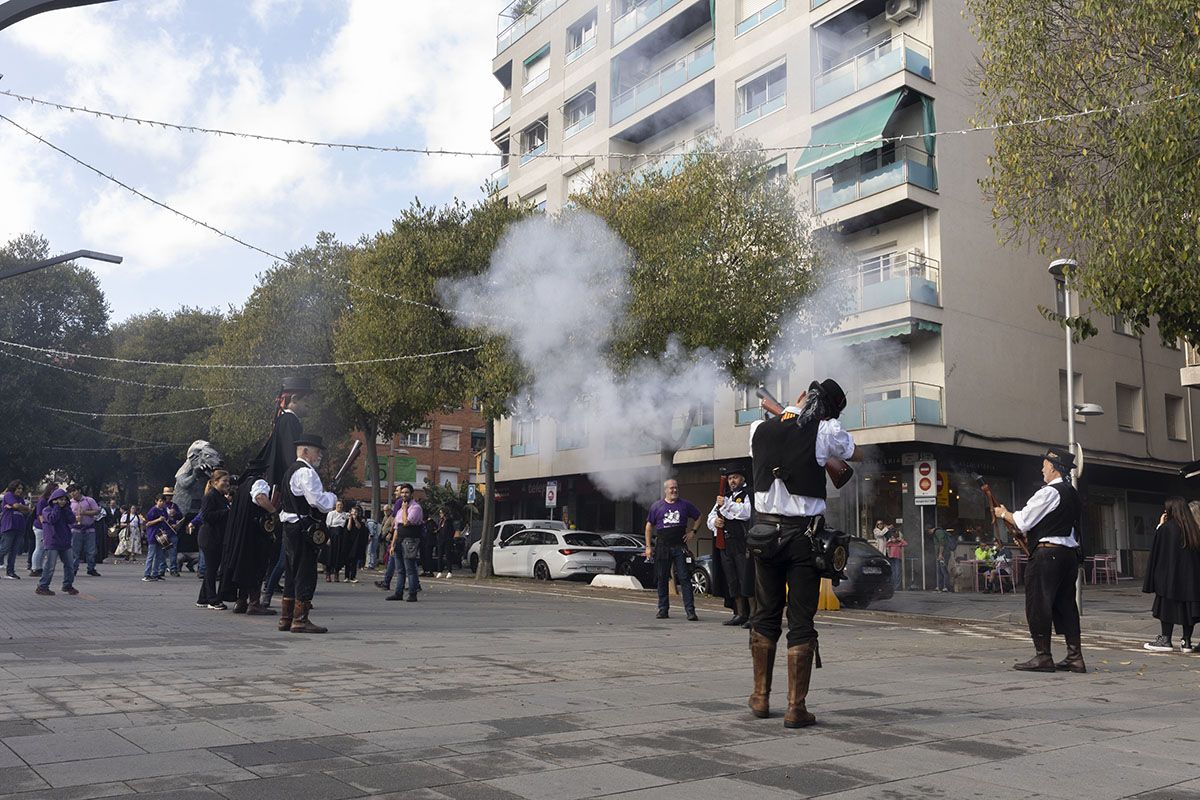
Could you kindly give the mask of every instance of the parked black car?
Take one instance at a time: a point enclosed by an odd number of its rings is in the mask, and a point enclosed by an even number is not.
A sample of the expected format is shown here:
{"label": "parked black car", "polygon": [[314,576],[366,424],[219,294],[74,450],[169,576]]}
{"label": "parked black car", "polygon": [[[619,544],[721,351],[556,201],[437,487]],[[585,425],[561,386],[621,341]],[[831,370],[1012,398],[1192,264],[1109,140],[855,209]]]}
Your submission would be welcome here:
{"label": "parked black car", "polygon": [[[891,599],[893,592],[890,561],[863,538],[853,537],[849,541],[849,552],[845,572],[847,576],[833,591],[843,606],[854,608],[865,608],[873,601]],[[692,573],[693,591],[698,595],[704,596],[710,594],[714,582],[713,577],[712,554],[695,558]]]}
{"label": "parked black car", "polygon": [[653,563],[646,560],[644,552],[644,542],[628,534],[618,533],[610,533],[601,535],[616,561],[616,575],[630,575],[638,579],[644,588],[654,588],[656,584],[655,580]]}

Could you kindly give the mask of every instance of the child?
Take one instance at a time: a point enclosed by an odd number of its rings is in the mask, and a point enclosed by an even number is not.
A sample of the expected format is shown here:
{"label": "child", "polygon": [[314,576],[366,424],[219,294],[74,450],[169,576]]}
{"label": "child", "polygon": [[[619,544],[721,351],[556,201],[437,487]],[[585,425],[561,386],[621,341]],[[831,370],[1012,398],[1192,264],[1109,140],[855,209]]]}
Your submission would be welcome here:
{"label": "child", "polygon": [[44,547],[42,574],[35,593],[39,595],[52,596],[56,593],[49,589],[54,574],[56,558],[62,562],[64,571],[62,591],[70,595],[80,594],[73,586],[74,574],[74,559],[72,551],[72,541],[71,526],[75,524],[76,518],[69,505],[69,496],[63,488],[56,488],[50,496],[49,502],[42,512]]}

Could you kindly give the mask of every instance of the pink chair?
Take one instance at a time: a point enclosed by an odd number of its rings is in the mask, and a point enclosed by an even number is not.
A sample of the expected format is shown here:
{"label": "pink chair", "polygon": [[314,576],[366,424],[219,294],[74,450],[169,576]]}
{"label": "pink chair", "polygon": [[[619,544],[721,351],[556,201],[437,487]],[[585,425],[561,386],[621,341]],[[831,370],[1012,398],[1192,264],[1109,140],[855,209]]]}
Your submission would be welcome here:
{"label": "pink chair", "polygon": [[1010,589],[1015,594],[1015,581],[1012,572],[1012,565],[1010,564],[1007,566],[1003,566],[996,570],[998,578],[998,582],[1001,594],[1004,594],[1004,583],[1006,579],[1009,583]]}

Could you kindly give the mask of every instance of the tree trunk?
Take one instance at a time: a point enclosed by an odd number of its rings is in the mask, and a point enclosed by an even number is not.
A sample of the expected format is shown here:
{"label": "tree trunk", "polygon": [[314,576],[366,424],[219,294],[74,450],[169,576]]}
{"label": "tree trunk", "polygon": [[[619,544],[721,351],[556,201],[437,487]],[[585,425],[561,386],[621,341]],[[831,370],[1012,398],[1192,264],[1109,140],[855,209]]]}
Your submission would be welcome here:
{"label": "tree trunk", "polygon": [[485,423],[485,459],[484,463],[485,483],[483,521],[480,544],[480,558],[475,580],[483,580],[493,576],[492,561],[492,553],[495,523],[495,420],[489,416]]}
{"label": "tree trunk", "polygon": [[366,446],[368,466],[367,474],[373,475],[373,479],[370,486],[371,508],[371,518],[377,522],[381,521],[380,511],[381,505],[381,488],[378,473],[378,445],[377,441],[378,429],[378,424],[373,420],[367,423],[364,430],[364,436],[366,440]]}

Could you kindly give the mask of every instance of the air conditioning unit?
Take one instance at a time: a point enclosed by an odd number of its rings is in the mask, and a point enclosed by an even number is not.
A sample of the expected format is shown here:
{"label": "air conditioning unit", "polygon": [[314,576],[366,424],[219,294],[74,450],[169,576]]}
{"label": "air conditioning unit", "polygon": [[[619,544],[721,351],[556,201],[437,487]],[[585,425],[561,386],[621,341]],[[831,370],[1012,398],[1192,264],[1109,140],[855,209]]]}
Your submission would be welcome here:
{"label": "air conditioning unit", "polygon": [[898,22],[906,19],[918,17],[920,10],[920,0],[887,0],[885,7],[885,15],[887,20],[893,22]]}

